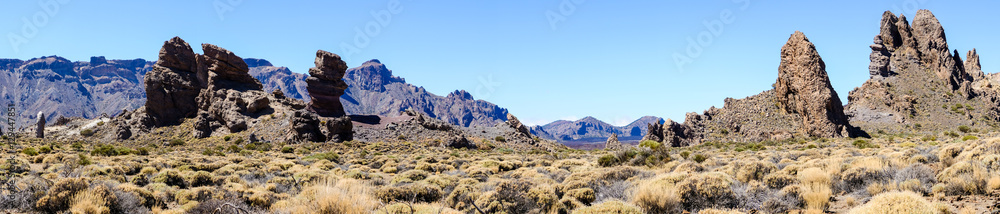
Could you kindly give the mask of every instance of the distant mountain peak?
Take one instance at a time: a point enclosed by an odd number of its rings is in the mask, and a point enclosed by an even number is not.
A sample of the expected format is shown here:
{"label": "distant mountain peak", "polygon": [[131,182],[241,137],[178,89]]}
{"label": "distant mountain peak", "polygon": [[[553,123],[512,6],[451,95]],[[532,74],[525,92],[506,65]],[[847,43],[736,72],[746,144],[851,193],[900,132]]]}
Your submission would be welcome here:
{"label": "distant mountain peak", "polygon": [[474,100],[473,96],[468,92],[464,90],[457,90],[453,92],[452,92],[447,95],[448,98],[456,98],[464,100]]}
{"label": "distant mountain peak", "polygon": [[383,64],[377,59],[373,59],[369,60],[363,63],[362,65],[373,63],[376,64]]}
{"label": "distant mountain peak", "polygon": [[250,58],[245,58],[244,61],[248,66],[249,67],[254,67],[269,66],[273,66],[270,62],[264,59]]}

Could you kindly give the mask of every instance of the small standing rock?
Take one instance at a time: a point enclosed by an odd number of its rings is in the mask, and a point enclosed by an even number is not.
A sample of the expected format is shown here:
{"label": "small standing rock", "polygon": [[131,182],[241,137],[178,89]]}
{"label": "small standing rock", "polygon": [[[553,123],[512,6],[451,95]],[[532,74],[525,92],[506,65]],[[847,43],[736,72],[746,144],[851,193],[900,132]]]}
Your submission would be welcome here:
{"label": "small standing rock", "polygon": [[38,114],[38,118],[36,130],[36,137],[39,138],[44,138],[44,130],[46,122],[45,116],[43,112],[39,112]]}

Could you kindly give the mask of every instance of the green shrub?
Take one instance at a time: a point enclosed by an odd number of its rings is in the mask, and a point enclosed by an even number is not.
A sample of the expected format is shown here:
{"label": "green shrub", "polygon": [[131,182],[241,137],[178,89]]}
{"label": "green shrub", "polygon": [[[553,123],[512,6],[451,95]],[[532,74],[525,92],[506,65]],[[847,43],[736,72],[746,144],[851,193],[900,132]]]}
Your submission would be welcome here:
{"label": "green shrub", "polygon": [[506,141],[504,137],[502,136],[496,136],[494,139],[495,141],[500,142],[504,142]]}
{"label": "green shrub", "polygon": [[137,150],[135,154],[142,155],[149,155],[149,149],[145,147],[141,147],[138,149]]}
{"label": "green shrub", "polygon": [[227,142],[231,140],[231,136],[228,135],[223,137],[224,141],[228,141]]}
{"label": "green shrub", "polygon": [[234,144],[242,144],[244,141],[245,140],[241,137],[239,138],[235,141],[234,140]]}
{"label": "green shrub", "polygon": [[95,149],[91,151],[91,155],[112,156],[116,156],[120,154],[119,151],[112,145],[100,144],[96,146],[95,145]]}
{"label": "green shrub", "polygon": [[219,151],[214,148],[207,148],[203,150],[201,154],[203,155],[210,156],[214,155],[221,156],[225,156],[225,154]]}
{"label": "green shrub", "polygon": [[659,142],[649,140],[645,140],[645,141],[640,142],[639,146],[649,148],[655,150],[659,148],[662,144]]}
{"label": "green shrub", "polygon": [[242,147],[241,149],[238,145],[232,145],[227,148],[228,153],[229,152],[234,153],[238,153],[242,151]]}
{"label": "green shrub", "polygon": [[52,152],[52,150],[51,146],[46,145],[44,146],[39,147],[39,152],[43,154],[47,154]]}
{"label": "green shrub", "polygon": [[679,154],[683,157],[681,158],[688,159],[689,155],[690,155],[690,151],[684,151]]}
{"label": "green shrub", "polygon": [[851,144],[860,149],[873,148],[878,148],[880,147],[876,145],[871,143],[867,140],[861,139],[857,139]]}
{"label": "green shrub", "polygon": [[284,146],[286,147],[282,147],[281,150],[282,153],[292,153],[294,152],[294,148],[289,146]]}
{"label": "green shrub", "polygon": [[330,151],[328,152],[322,153],[318,153],[307,156],[303,159],[323,160],[327,160],[331,162],[338,162],[339,160],[339,155],[334,152],[335,151]]}
{"label": "green shrub", "polygon": [[616,157],[614,155],[610,154],[605,154],[607,155],[601,156],[598,160],[598,164],[603,167],[610,167],[616,165],[618,161]]}
{"label": "green shrub", "polygon": [[79,155],[78,153],[78,161],[77,163],[82,166],[84,166],[92,164],[92,161],[90,157],[84,154],[80,153]]}
{"label": "green shrub", "polygon": [[956,138],[960,136],[958,133],[952,131],[948,131],[944,133],[946,135],[950,137]]}
{"label": "green shrub", "polygon": [[35,156],[39,154],[37,150],[33,147],[29,147],[22,149],[22,153],[29,156]]}
{"label": "green shrub", "polygon": [[82,142],[78,141],[76,142],[75,142],[71,145],[71,149],[72,148],[76,151],[80,151],[82,150],[84,146],[83,146]]}
{"label": "green shrub", "polygon": [[971,135],[967,135],[963,137],[962,136],[962,141],[975,140],[979,139],[978,138],[978,137]]}
{"label": "green shrub", "polygon": [[814,149],[818,148],[818,146],[814,144],[811,144],[807,146],[807,149]]}
{"label": "green shrub", "polygon": [[971,131],[971,128],[967,126],[963,125],[959,125],[961,126],[958,126],[958,130],[962,132],[963,133],[967,133]]}
{"label": "green shrub", "polygon": [[171,146],[181,146],[185,145],[185,141],[181,139],[174,139],[170,140],[168,145]]}
{"label": "green shrub", "polygon": [[94,135],[95,132],[91,129],[84,129],[79,132],[80,135],[85,137],[89,137],[93,135]]}
{"label": "green shrub", "polygon": [[705,155],[700,154],[696,154],[693,158],[694,161],[698,163],[701,163],[708,159],[707,158]]}
{"label": "green shrub", "polygon": [[928,135],[925,136],[920,139],[925,142],[930,141],[935,141],[937,140],[936,136]]}

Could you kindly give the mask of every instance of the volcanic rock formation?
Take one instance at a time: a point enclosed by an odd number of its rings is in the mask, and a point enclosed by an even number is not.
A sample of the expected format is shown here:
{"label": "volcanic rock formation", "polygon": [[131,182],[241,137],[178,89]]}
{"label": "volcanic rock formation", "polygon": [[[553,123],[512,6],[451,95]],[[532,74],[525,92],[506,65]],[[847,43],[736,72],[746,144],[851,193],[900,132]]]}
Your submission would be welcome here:
{"label": "volcanic rock formation", "polygon": [[610,150],[619,150],[623,148],[625,148],[624,147],[620,141],[618,139],[617,134],[612,134],[612,136],[608,138],[605,144],[605,149]]}
{"label": "volcanic rock formation", "polygon": [[340,100],[340,96],[344,94],[344,90],[349,86],[342,79],[345,74],[347,67],[346,63],[341,60],[340,56],[323,50],[318,50],[316,54],[315,67],[309,69],[310,76],[306,79],[310,100],[308,109],[322,116],[329,117],[338,117],[345,116],[346,114]]}
{"label": "volcanic rock formation", "polygon": [[843,107],[837,94],[834,90],[826,73],[825,64],[819,55],[814,46],[801,32],[795,32],[781,50],[781,61],[778,78],[774,89],[777,96],[777,101],[785,112],[800,115],[802,119],[802,129],[811,137],[834,137],[849,136],[844,126],[849,126],[847,118],[843,112]]}
{"label": "volcanic rock formation", "polygon": [[800,32],[794,32],[782,48],[777,80],[773,89],[742,99],[726,98],[724,108],[710,108],[702,114],[687,113],[683,124],[668,120],[663,124],[649,124],[649,133],[642,139],[649,140],[657,140],[673,147],[696,145],[706,141],[739,141],[743,142],[771,140],[782,140],[794,137],[845,137],[864,136],[850,125],[844,113],[837,94],[832,87],[825,69],[825,65],[812,43]]}
{"label": "volcanic rock formation", "polygon": [[862,85],[851,92],[848,97],[849,102],[845,110],[852,123],[868,131],[930,131],[951,129],[959,125],[976,126],[990,126],[998,124],[998,92],[993,86],[997,79],[990,75],[984,74],[979,63],[978,55],[974,49],[968,52],[966,62],[961,59],[957,50],[951,51],[948,46],[944,29],[938,20],[929,10],[919,10],[916,15],[911,26],[904,15],[897,16],[889,11],[883,13],[879,34],[875,36],[872,47],[870,70],[871,78]]}

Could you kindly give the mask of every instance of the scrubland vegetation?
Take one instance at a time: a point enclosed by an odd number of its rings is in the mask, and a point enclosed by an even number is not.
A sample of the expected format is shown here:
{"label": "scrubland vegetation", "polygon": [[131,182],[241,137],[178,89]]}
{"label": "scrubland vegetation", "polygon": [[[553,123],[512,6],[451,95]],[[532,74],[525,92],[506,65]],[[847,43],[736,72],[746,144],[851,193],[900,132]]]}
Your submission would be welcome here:
{"label": "scrubland vegetation", "polygon": [[361,142],[292,144],[245,142],[238,136],[208,138],[209,143],[193,143],[178,139],[140,146],[92,144],[85,141],[51,142],[32,139],[22,142],[15,158],[3,160],[3,187],[0,208],[13,212],[63,213],[233,213],[238,212],[265,213],[755,213],[982,213],[997,209],[1000,192],[1000,139],[977,133],[967,133],[974,138],[947,135],[880,135],[870,139],[798,139],[779,142],[733,143],[708,142],[694,147],[676,148],[649,143],[616,151],[514,151],[507,149],[452,149],[426,146],[410,142]]}

